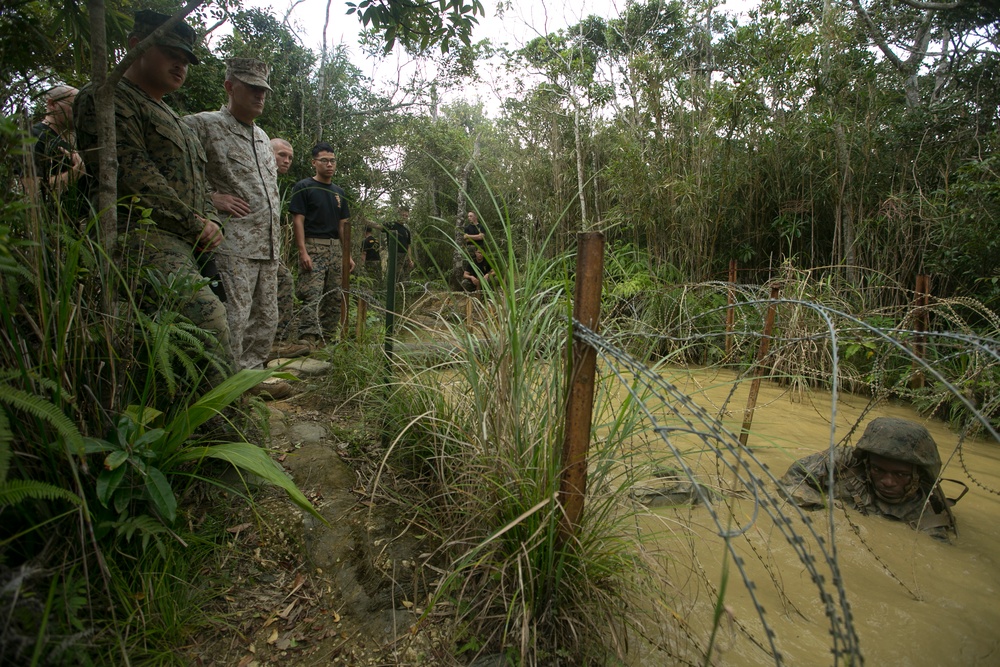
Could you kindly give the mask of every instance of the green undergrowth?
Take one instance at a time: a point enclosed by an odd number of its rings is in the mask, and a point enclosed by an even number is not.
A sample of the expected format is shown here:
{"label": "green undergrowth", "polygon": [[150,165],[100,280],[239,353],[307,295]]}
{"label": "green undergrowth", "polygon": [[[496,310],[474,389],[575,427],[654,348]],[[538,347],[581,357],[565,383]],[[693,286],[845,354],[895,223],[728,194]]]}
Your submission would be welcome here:
{"label": "green undergrowth", "polygon": [[[97,244],[96,220],[69,215],[60,198],[30,206],[16,189],[4,195],[0,219],[0,579],[0,618],[10,619],[0,635],[0,664],[184,664],[176,650],[197,627],[214,622],[204,616],[200,602],[215,593],[200,575],[220,538],[202,509],[196,517],[193,502],[224,479],[234,467],[280,487],[306,511],[315,511],[283,470],[257,442],[266,429],[260,402],[245,397],[246,390],[275,373],[249,370],[225,378],[212,334],[194,327],[180,312],[204,282],[181,280],[150,268],[129,275],[114,251]],[[245,487],[234,490],[250,503]]]}
{"label": "green undergrowth", "polygon": [[[567,537],[559,531],[564,515],[557,497],[561,477],[568,362],[566,346],[570,312],[568,306],[570,256],[518,258],[516,265],[503,247],[491,244],[486,253],[502,280],[472,298],[473,323],[443,316],[437,324],[439,337],[458,343],[450,355],[430,362],[403,358],[394,365],[395,382],[384,388],[385,467],[376,478],[380,493],[399,494],[441,546],[428,560],[449,564],[429,599],[426,614],[452,614],[454,651],[464,661],[479,655],[503,655],[510,665],[613,664],[627,657],[630,638],[647,624],[670,623],[631,603],[653,587],[666,590],[655,563],[646,559],[635,528],[635,506],[628,500],[629,478],[616,463],[638,424],[635,405],[616,405],[606,381],[600,382],[595,409],[595,438],[591,448],[587,506],[577,529]],[[417,340],[427,333],[411,332]]]}

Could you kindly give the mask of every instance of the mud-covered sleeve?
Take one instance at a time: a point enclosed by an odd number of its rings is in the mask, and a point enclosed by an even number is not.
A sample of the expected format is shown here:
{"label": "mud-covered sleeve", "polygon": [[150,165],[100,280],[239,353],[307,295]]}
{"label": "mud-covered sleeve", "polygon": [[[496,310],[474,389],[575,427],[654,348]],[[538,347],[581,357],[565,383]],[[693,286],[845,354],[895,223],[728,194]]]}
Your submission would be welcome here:
{"label": "mud-covered sleeve", "polygon": [[[119,197],[133,195],[139,197],[139,205],[153,209],[153,219],[161,229],[193,241],[200,235],[204,225],[196,216],[197,212],[186,206],[170,181],[161,171],[162,161],[158,164],[149,154],[157,147],[148,146],[144,133],[141,110],[126,95],[119,95],[116,104],[117,149],[119,162],[118,185]],[[168,142],[177,145],[176,160],[196,160],[198,156],[183,155],[187,145],[183,136],[170,136],[178,133],[176,129],[157,127],[153,130],[161,143]],[[182,165],[176,165],[176,173],[183,173]]]}
{"label": "mud-covered sleeve", "polygon": [[[778,483],[778,491],[789,500],[804,508],[810,509],[826,506],[829,493],[829,481],[830,459],[828,451],[822,451],[805,457],[794,462]],[[840,470],[850,456],[850,452],[841,447],[834,452],[834,471]]]}

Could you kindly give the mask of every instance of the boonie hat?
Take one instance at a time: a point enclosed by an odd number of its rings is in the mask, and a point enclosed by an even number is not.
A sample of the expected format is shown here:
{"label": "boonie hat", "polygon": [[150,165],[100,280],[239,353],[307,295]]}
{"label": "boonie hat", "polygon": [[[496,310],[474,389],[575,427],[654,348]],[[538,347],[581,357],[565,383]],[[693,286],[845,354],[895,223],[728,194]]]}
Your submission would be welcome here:
{"label": "boonie hat", "polygon": [[[182,21],[174,25],[171,30],[162,35],[156,40],[156,44],[176,48],[185,52],[192,64],[199,64],[199,60],[194,51],[194,46],[196,42],[196,31],[189,25]],[[148,36],[157,28],[167,21],[171,16],[150,10],[142,10],[135,13],[132,34],[142,39]]]}
{"label": "boonie hat", "polygon": [[269,66],[265,63],[256,59],[246,58],[232,58],[227,61],[226,78],[228,79],[232,77],[237,79],[245,84],[260,87],[272,91],[268,83],[269,71]]}

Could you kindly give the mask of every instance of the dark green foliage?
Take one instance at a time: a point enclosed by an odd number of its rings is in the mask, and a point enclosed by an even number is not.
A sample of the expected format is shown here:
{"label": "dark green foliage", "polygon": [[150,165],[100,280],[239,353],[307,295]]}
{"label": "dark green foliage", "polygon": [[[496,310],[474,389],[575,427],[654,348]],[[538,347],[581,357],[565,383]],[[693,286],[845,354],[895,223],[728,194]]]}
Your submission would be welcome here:
{"label": "dark green foliage", "polygon": [[371,28],[382,36],[385,53],[391,52],[397,41],[405,48],[416,51],[422,51],[435,44],[440,45],[442,52],[447,52],[457,39],[468,46],[473,28],[478,22],[476,16],[485,14],[482,3],[476,0],[467,3],[462,0],[442,0],[437,3],[413,3],[388,0],[362,0],[358,2],[347,2],[348,14],[356,14],[363,25]]}

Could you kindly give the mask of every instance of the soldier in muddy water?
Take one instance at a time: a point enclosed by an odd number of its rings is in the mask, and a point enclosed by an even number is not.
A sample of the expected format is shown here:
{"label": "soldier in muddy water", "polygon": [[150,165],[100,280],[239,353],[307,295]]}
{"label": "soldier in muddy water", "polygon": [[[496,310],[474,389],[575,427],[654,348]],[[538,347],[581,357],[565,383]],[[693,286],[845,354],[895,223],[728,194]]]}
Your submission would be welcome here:
{"label": "soldier in muddy water", "polygon": [[[870,422],[854,448],[842,446],[833,452],[833,500],[852,507],[859,512],[901,521],[942,541],[949,541],[958,534],[951,507],[955,501],[946,498],[939,484],[942,465],[937,445],[925,427],[909,420],[887,417],[879,417]],[[779,491],[789,499],[805,509],[824,508],[830,495],[830,454],[824,450],[796,461],[779,481]]]}
{"label": "soldier in muddy water", "polygon": [[[163,100],[164,96],[178,90],[186,79],[188,67],[199,62],[194,50],[196,39],[195,30],[182,21],[161,36],[127,70],[115,90],[115,107],[118,161],[118,193],[124,204],[119,208],[118,222],[125,255],[127,276],[139,276],[142,267],[150,267],[183,280],[201,281],[197,256],[217,249],[224,239],[223,230],[209,192],[205,171],[205,152],[197,136]],[[208,284],[180,305],[180,311],[197,326],[214,334],[208,346],[227,366],[234,363],[225,306]],[[95,91],[90,84],[81,90],[73,106],[78,146],[87,169],[86,189],[95,194],[99,170]],[[130,50],[171,17],[151,11],[138,11],[127,42]],[[205,371],[211,384],[222,380],[214,366]],[[152,211],[148,220],[141,219],[142,208]]]}

